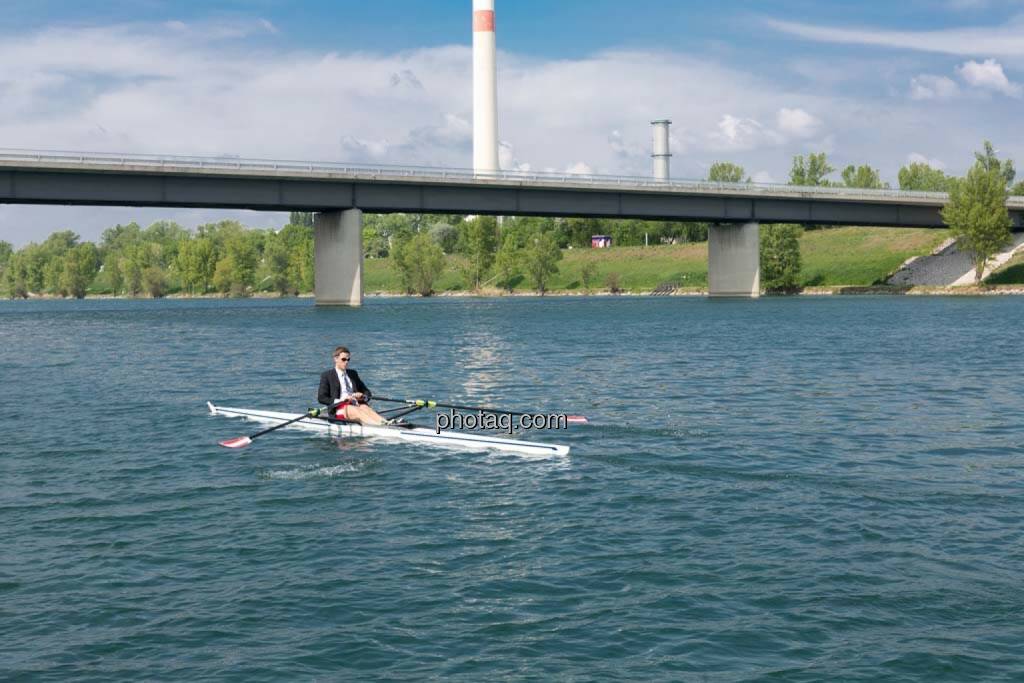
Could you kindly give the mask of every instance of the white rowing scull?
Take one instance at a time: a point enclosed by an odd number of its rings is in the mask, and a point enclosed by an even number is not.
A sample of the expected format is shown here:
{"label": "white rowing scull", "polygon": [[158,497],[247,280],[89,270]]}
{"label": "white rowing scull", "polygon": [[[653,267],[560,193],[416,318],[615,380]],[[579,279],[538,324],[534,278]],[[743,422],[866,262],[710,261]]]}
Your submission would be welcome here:
{"label": "white rowing scull", "polygon": [[211,414],[238,417],[268,425],[283,425],[287,422],[294,421],[285,429],[296,429],[324,434],[334,437],[373,437],[400,441],[424,443],[442,447],[476,450],[496,450],[534,455],[564,456],[569,454],[569,445],[549,444],[460,432],[442,431],[421,427],[372,426],[349,422],[329,421],[323,418],[306,416],[297,414],[217,406],[208,401],[207,405]]}

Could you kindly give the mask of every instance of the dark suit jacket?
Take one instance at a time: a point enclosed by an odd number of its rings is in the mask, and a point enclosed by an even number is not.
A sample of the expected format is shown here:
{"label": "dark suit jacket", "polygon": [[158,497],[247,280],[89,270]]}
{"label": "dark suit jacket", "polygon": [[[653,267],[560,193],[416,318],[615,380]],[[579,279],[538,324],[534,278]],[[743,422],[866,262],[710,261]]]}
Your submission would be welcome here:
{"label": "dark suit jacket", "polygon": [[[317,399],[319,403],[330,406],[341,397],[341,384],[334,368],[330,369],[321,373]],[[357,372],[353,370],[346,370],[347,374],[352,384],[353,392],[361,392],[365,394],[364,401],[369,401],[371,397],[371,392],[366,386],[360,378]]]}

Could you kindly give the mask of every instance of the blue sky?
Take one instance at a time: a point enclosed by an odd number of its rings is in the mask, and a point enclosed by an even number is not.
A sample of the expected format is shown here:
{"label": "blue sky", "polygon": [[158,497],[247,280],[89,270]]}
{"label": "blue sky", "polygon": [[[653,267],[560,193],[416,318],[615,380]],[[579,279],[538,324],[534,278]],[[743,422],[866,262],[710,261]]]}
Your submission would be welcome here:
{"label": "blue sky", "polygon": [[[1005,155],[1024,164],[1024,140],[1018,133],[1024,95],[1024,0],[950,0],[852,3],[799,0],[706,2],[497,0],[499,59],[499,124],[503,168],[639,175],[650,173],[650,118],[673,118],[673,177],[698,178],[718,159],[740,163],[756,180],[784,182],[793,155],[824,150],[835,167],[868,162],[894,183],[900,165],[919,159],[961,174],[986,137]],[[471,162],[470,0],[312,1],[104,1],[6,0],[0,29],[0,147],[241,156],[466,167]],[[259,227],[280,224],[281,215],[169,210],[0,206],[0,238],[20,246],[66,226],[93,240],[112,223],[172,217],[188,227],[231,214]]]}

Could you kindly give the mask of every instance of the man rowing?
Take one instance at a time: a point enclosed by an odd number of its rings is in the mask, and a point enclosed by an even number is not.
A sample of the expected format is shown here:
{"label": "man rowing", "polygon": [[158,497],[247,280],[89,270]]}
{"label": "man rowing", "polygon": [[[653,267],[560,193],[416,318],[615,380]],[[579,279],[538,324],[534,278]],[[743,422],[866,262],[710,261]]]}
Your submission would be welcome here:
{"label": "man rowing", "polygon": [[380,425],[389,423],[367,403],[373,395],[363,382],[356,371],[349,369],[348,365],[352,355],[346,346],[339,346],[333,351],[334,367],[321,373],[318,394],[318,402],[330,407],[331,417],[371,425]]}

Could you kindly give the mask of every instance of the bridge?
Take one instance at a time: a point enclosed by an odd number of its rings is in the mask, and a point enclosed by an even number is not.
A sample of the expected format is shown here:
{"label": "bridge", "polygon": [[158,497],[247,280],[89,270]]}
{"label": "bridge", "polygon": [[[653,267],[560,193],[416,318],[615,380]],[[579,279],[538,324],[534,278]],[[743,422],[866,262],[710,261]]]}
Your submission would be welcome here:
{"label": "bridge", "polygon": [[[709,238],[709,294],[713,296],[756,296],[759,288],[758,226],[760,222],[931,228],[945,227],[939,212],[949,198],[943,193],[697,181],[660,181],[649,178],[526,172],[476,172],[471,170],[200,157],[107,154],[0,149],[0,203],[208,208],[315,212],[316,303],[359,305],[362,301],[362,213],[402,212],[593,217],[712,222]],[[1007,203],[1015,230],[1024,229],[1024,197],[1014,197]]]}

